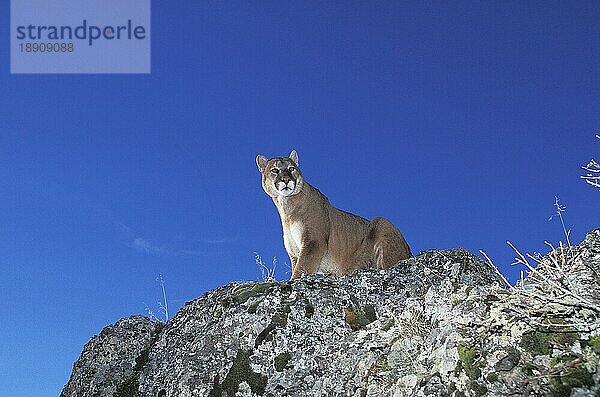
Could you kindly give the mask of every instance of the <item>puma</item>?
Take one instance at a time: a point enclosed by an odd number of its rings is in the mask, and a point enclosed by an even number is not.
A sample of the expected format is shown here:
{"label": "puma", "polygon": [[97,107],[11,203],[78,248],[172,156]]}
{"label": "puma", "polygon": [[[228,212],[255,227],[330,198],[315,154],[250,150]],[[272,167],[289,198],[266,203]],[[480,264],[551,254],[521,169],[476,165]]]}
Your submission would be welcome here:
{"label": "puma", "polygon": [[331,205],[326,196],[307,182],[299,169],[297,152],[293,150],[288,157],[281,157],[268,159],[262,155],[256,156],[256,163],[262,175],[262,188],[272,199],[279,213],[282,223],[284,244],[291,261],[292,272],[291,279],[296,279],[302,275],[319,272],[346,275],[366,267],[372,266],[382,269],[387,269],[403,259],[413,257],[410,248],[399,230],[387,219],[379,217],[369,221],[361,217],[338,209]]}

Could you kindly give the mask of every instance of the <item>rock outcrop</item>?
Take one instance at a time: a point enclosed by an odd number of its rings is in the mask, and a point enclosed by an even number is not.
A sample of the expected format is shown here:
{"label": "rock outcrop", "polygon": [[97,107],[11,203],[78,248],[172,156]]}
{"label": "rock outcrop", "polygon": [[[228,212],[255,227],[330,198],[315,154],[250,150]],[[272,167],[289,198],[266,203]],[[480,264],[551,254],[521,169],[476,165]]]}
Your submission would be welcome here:
{"label": "rock outcrop", "polygon": [[63,389],[61,396],[121,396],[132,395],[137,390],[139,376],[142,370],[147,363],[150,348],[155,342],[162,327],[161,323],[154,322],[143,316],[133,316],[119,320],[116,324],[104,328],[100,334],[92,338],[85,346],[79,358],[75,363],[69,383]]}
{"label": "rock outcrop", "polygon": [[555,250],[539,261],[538,269],[516,288],[508,288],[492,266],[466,250],[427,251],[401,263],[386,272],[370,269],[345,277],[311,275],[292,282],[259,282],[233,283],[210,292],[187,304],[164,326],[139,316],[124,319],[106,328],[86,345],[61,396],[66,397],[105,396],[169,397],[190,396],[508,396],[600,396],[600,229],[592,232],[576,247]]}

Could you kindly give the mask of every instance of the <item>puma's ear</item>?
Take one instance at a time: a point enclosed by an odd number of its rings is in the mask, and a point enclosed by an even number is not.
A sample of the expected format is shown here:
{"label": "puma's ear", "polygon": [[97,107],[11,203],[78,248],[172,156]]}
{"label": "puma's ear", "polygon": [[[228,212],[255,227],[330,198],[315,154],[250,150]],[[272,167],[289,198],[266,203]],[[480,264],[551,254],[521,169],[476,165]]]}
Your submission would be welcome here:
{"label": "puma's ear", "polygon": [[289,156],[289,157],[296,165],[300,164],[298,162],[298,155],[296,151],[294,150],[292,150]]}
{"label": "puma's ear", "polygon": [[256,159],[256,163],[260,172],[262,173],[264,170],[267,164],[268,160],[265,156],[261,155],[257,155]]}

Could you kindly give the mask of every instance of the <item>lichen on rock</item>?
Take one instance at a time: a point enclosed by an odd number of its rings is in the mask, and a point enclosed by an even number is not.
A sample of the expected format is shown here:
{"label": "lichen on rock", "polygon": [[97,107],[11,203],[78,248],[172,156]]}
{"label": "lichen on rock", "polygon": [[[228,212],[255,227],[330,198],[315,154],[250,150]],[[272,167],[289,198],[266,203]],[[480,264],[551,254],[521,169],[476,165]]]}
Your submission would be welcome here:
{"label": "lichen on rock", "polygon": [[61,393],[61,397],[82,396],[103,396],[126,397],[134,396],[139,387],[139,379],[142,371],[147,363],[149,352],[163,325],[142,316],[133,316],[119,320],[116,324],[104,328],[100,334],[92,338],[85,346],[79,358],[74,364],[71,377]]}
{"label": "lichen on rock", "polygon": [[599,313],[593,309],[600,301],[600,230],[595,230],[579,245],[571,248],[574,296],[585,298],[585,307],[578,307],[570,298],[561,300],[548,291],[549,302],[533,300],[519,290],[535,291],[535,285],[526,283],[517,291],[507,289],[494,270],[479,258],[464,250],[426,251],[386,271],[367,269],[346,277],[309,275],[292,282],[233,283],[210,292],[184,306],[164,327],[142,317],[124,319],[105,329],[85,346],[61,397],[114,396],[156,397],[201,396],[219,397],[246,396],[502,396],[506,395],[595,396],[600,394],[600,346]]}

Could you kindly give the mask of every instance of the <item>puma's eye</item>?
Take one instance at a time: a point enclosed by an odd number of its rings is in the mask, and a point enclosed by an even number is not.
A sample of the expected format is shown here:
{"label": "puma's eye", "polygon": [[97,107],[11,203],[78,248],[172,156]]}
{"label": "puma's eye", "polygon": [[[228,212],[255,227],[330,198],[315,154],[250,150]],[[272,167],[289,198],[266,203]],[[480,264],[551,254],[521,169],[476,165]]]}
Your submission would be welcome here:
{"label": "puma's eye", "polygon": [[288,170],[291,172],[295,171],[295,167],[291,166],[287,168],[289,169]]}
{"label": "puma's eye", "polygon": [[277,174],[281,171],[280,170],[276,168],[272,168],[274,169],[271,169],[271,173],[276,174]]}

